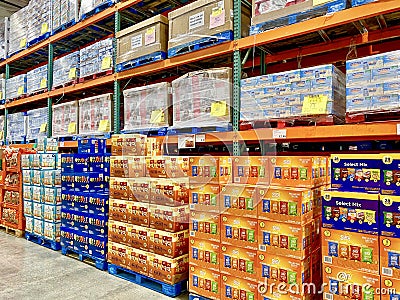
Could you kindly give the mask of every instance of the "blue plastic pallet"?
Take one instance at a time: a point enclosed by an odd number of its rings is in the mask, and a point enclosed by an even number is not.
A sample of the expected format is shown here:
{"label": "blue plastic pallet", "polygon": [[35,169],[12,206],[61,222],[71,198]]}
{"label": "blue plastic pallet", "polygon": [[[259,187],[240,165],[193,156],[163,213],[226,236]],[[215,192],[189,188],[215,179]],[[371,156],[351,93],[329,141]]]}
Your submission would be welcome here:
{"label": "blue plastic pallet", "polygon": [[57,242],[43,237],[33,233],[26,232],[25,235],[25,237],[27,240],[37,244],[53,250],[56,251],[57,251],[61,250],[61,246],[60,242]]}
{"label": "blue plastic pallet", "polygon": [[51,32],[48,32],[28,42],[27,45],[28,48],[44,40],[49,38],[51,34],[49,33]]}
{"label": "blue plastic pallet", "polygon": [[211,299],[201,296],[200,296],[193,294],[189,294],[189,300],[209,300]]}
{"label": "blue plastic pallet", "polygon": [[213,132],[225,132],[230,131],[232,130],[232,126],[230,124],[226,126],[214,126],[200,127],[180,128],[172,128],[168,129],[167,135],[171,135],[190,134],[195,134]]}
{"label": "blue plastic pallet", "polygon": [[212,36],[205,37],[188,43],[174,47],[168,50],[168,57],[173,57],[177,56],[191,52],[196,51],[213,46],[220,44],[225,42],[232,41],[234,37],[233,32],[229,30],[224,32],[216,34]]}
{"label": "blue plastic pallet", "polygon": [[61,251],[63,255],[72,257],[77,259],[80,261],[94,265],[97,269],[105,271],[108,267],[108,265],[107,261],[90,255],[89,254],[77,251],[68,247],[62,246],[62,247]]}
{"label": "blue plastic pallet", "polygon": [[306,20],[334,13],[343,10],[347,8],[347,0],[337,0],[317,6],[307,11],[297,13],[276,19],[267,21],[259,24],[253,25],[250,28],[250,35],[254,35],[277,28],[299,23]]}
{"label": "blue plastic pallet", "polygon": [[163,60],[167,58],[167,54],[162,51],[158,51],[160,52],[156,52],[143,56],[139,57],[129,61],[120,63],[117,66],[117,72],[119,72],[127,70],[138,67],[158,61]]}
{"label": "blue plastic pallet", "polygon": [[139,285],[155,291],[163,294],[170,297],[176,297],[183,293],[187,291],[187,282],[189,281],[185,280],[173,285],[170,285],[165,283],[143,275],[137,273],[110,263],[108,267],[108,272],[113,275]]}
{"label": "blue plastic pallet", "polygon": [[81,16],[80,20],[84,20],[98,13],[99,13],[112,6],[115,2],[114,0],[107,0],[107,1],[99,5],[92,10],[86,13]]}
{"label": "blue plastic pallet", "polygon": [[362,5],[374,2],[377,2],[377,0],[352,0],[352,5],[353,7]]}
{"label": "blue plastic pallet", "polygon": [[146,135],[149,137],[162,136],[166,136],[168,131],[168,127],[161,127],[159,128],[150,128],[134,130],[124,130],[120,133],[125,134],[139,134]]}
{"label": "blue plastic pallet", "polygon": [[25,46],[24,48],[17,50],[17,51],[10,54],[7,54],[7,58],[9,58],[25,50],[26,48]]}
{"label": "blue plastic pallet", "polygon": [[52,30],[52,35],[54,35],[60,32],[65,30],[70,27],[76,24],[76,22],[74,18],[73,20],[72,20],[68,22],[63,24],[57,28]]}

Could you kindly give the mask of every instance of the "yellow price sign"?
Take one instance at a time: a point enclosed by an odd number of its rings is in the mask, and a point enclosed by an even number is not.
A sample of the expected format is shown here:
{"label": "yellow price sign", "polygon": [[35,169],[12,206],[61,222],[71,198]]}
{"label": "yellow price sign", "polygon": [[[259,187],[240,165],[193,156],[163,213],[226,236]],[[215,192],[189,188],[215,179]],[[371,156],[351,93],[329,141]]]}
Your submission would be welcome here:
{"label": "yellow price sign", "polygon": [[0,140],[3,140],[4,138],[4,132],[2,129],[0,132]]}
{"label": "yellow price sign", "polygon": [[313,6],[315,6],[327,3],[328,2],[333,1],[331,0],[313,0]]}
{"label": "yellow price sign", "polygon": [[98,130],[102,132],[106,132],[110,131],[109,128],[109,120],[101,120],[99,124],[99,126]]}
{"label": "yellow price sign", "polygon": [[146,34],[149,35],[153,34],[155,31],[155,27],[151,27],[146,30]]}
{"label": "yellow price sign", "polygon": [[104,70],[111,68],[112,61],[111,57],[104,57],[102,61],[101,69]]}
{"label": "yellow price sign", "polygon": [[218,101],[220,102],[215,102],[211,104],[211,116],[216,117],[221,117],[226,116],[228,112],[227,109],[227,105],[225,101]]}
{"label": "yellow price sign", "polygon": [[20,95],[24,94],[24,88],[25,87],[21,86],[19,88],[18,86],[17,94]]}
{"label": "yellow price sign", "polygon": [[27,40],[28,39],[25,38],[21,39],[20,44],[20,48],[25,48],[27,44]]}
{"label": "yellow price sign", "polygon": [[160,109],[161,110],[156,110],[152,111],[151,116],[150,123],[153,124],[160,124],[165,122],[165,117],[164,112]]}
{"label": "yellow price sign", "polygon": [[221,8],[215,9],[213,9],[212,12],[212,16],[215,17],[219,16],[220,15],[223,13],[223,8],[219,7]]}
{"label": "yellow price sign", "polygon": [[327,114],[327,109],[328,97],[324,95],[311,95],[305,97],[303,102],[302,111],[302,115],[314,115]]}
{"label": "yellow price sign", "polygon": [[71,68],[69,72],[69,78],[72,79],[76,78],[77,74],[77,69],[75,68]]}
{"label": "yellow price sign", "polygon": [[3,98],[3,92],[0,91],[0,100],[4,99]]}
{"label": "yellow price sign", "polygon": [[47,123],[43,123],[40,128],[40,133],[43,133],[47,131]]}
{"label": "yellow price sign", "polygon": [[46,88],[47,86],[47,80],[48,79],[44,78],[41,80],[40,87],[41,88]]}
{"label": "yellow price sign", "polygon": [[43,23],[41,29],[41,34],[44,34],[48,32],[49,31],[49,27],[48,23]]}
{"label": "yellow price sign", "polygon": [[75,122],[71,122],[68,127],[68,133],[71,134],[75,134],[77,130],[77,123]]}

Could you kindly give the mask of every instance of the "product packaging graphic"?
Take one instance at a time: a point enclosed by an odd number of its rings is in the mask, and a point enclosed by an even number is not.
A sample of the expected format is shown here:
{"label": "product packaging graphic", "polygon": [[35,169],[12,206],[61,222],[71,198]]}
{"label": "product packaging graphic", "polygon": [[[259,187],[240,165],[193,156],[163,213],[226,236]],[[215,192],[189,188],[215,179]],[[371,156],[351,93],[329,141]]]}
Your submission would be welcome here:
{"label": "product packaging graphic", "polygon": [[198,212],[192,211],[190,214],[190,221],[189,226],[190,238],[197,238],[211,241],[216,242],[221,242],[221,222],[219,214],[210,213],[204,212]]}
{"label": "product packaging graphic", "polygon": [[381,300],[399,300],[400,298],[400,280],[389,277],[381,276]]}
{"label": "product packaging graphic", "polygon": [[380,221],[379,222],[380,230],[380,235],[390,237],[400,238],[400,196],[380,195],[380,202],[379,215]]}
{"label": "product packaging graphic", "polygon": [[211,213],[220,213],[220,186],[217,184],[191,184],[190,189],[190,197],[189,201],[190,205],[190,210],[210,212]]}
{"label": "product packaging graphic", "polygon": [[240,299],[253,300],[257,300],[258,289],[258,285],[256,281],[250,281],[243,278],[229,275],[221,274],[221,288],[220,290],[221,300]]}
{"label": "product packaging graphic", "polygon": [[391,154],[390,153],[382,155],[381,174],[382,181],[381,186],[381,194],[385,195],[389,195],[400,196],[400,154]]}
{"label": "product packaging graphic", "polygon": [[388,237],[381,236],[379,246],[380,255],[380,259],[381,275],[388,277],[395,278],[395,279],[400,277],[400,269],[399,265],[400,261],[400,239],[396,238]]}
{"label": "product packaging graphic", "polygon": [[227,245],[231,245],[248,249],[257,250],[258,244],[258,232],[257,219],[234,216],[223,214],[221,216],[221,242]]}
{"label": "product packaging graphic", "polygon": [[203,268],[210,269],[217,271],[221,270],[220,269],[221,246],[219,242],[214,242],[191,237],[190,239],[189,260],[190,264],[198,266]]}
{"label": "product packaging graphic", "polygon": [[232,157],[224,157],[202,156],[200,157],[190,157],[190,168],[189,172],[190,180],[191,184],[200,183],[221,184],[232,183]]}
{"label": "product packaging graphic", "polygon": [[221,251],[220,270],[221,274],[225,274],[234,277],[241,278],[252,281],[257,281],[257,270],[256,266],[257,252],[256,250],[244,249],[239,247],[222,244],[221,247]]}
{"label": "product packaging graphic", "polygon": [[230,184],[221,186],[221,191],[220,195],[221,203],[221,212],[228,215],[240,216],[250,218],[257,218],[257,200],[256,187],[249,185]]}
{"label": "product packaging graphic", "polygon": [[197,266],[190,264],[189,267],[189,291],[198,295],[201,295],[209,299],[216,300],[221,300],[220,294],[221,290],[221,276],[219,272],[210,269]]}
{"label": "product packaging graphic", "polygon": [[244,156],[242,157],[237,157],[233,159],[233,182],[240,184],[252,184],[250,185],[264,184],[269,185],[269,158],[264,156],[260,157],[256,156]]}

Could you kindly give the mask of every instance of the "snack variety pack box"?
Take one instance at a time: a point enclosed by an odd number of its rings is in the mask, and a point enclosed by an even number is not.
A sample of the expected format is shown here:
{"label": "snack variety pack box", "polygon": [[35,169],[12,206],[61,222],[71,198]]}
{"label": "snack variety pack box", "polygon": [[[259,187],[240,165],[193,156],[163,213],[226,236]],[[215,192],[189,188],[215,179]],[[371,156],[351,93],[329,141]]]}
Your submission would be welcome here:
{"label": "snack variety pack box", "polygon": [[214,270],[190,264],[189,263],[189,291],[198,295],[201,295],[209,299],[216,300],[222,299],[220,298],[221,292],[221,276],[219,272]]}
{"label": "snack variety pack box", "polygon": [[190,196],[189,200],[190,206],[190,210],[203,211],[218,213],[220,212],[220,185],[216,184],[191,184],[190,189]]}
{"label": "snack variety pack box", "polygon": [[222,157],[204,156],[199,157],[190,157],[190,168],[189,172],[190,180],[191,184],[200,183],[213,183],[217,184],[232,183],[232,157]]}
{"label": "snack variety pack box", "polygon": [[146,162],[145,157],[135,156],[112,156],[110,160],[111,164],[111,171],[110,176],[113,177],[131,178],[144,177],[146,174]]}
{"label": "snack variety pack box", "polygon": [[379,245],[380,255],[380,259],[381,275],[394,278],[399,278],[400,274],[400,269],[399,265],[400,261],[400,239],[396,238],[388,237],[381,236]]}
{"label": "snack variety pack box", "polygon": [[114,156],[145,156],[147,148],[146,141],[147,136],[138,134],[124,134],[122,135],[113,135],[111,141],[112,142],[111,153]]}
{"label": "snack variety pack box", "polygon": [[363,233],[348,232],[340,230],[327,229],[323,228],[322,231],[322,254],[324,265],[336,266],[344,268],[358,270],[358,271],[371,273],[379,275],[379,237],[376,235],[363,234]]}
{"label": "snack variety pack box", "polygon": [[400,298],[400,280],[398,279],[391,278],[389,277],[381,276],[381,300],[399,300]]}
{"label": "snack variety pack box", "polygon": [[148,248],[150,252],[172,258],[178,257],[188,253],[189,241],[189,234],[188,230],[185,230],[178,232],[173,233],[160,230],[153,229],[149,229],[149,241]]}
{"label": "snack variety pack box", "polygon": [[168,179],[161,178],[159,179],[155,179],[151,181],[150,192],[150,203],[159,205],[174,206],[180,206],[185,205],[189,203],[189,182],[188,178]]}
{"label": "snack variety pack box", "polygon": [[252,281],[246,280],[244,278],[221,274],[221,288],[220,290],[221,300],[240,299],[253,300],[257,299],[258,289],[258,285],[256,281]]}
{"label": "snack variety pack box", "polygon": [[381,173],[381,177],[382,181],[381,186],[381,194],[386,195],[391,195],[400,196],[400,154],[386,154],[382,156]]}
{"label": "snack variety pack box", "polygon": [[237,157],[233,159],[233,182],[243,184],[250,184],[254,185],[259,184],[269,184],[269,158],[264,156],[245,156],[243,157]]}
{"label": "snack variety pack box", "polygon": [[248,249],[257,250],[258,244],[258,228],[257,219],[238,216],[235,216],[223,214],[221,216],[221,242],[226,245],[231,245]]}
{"label": "snack variety pack box", "polygon": [[149,211],[149,223],[151,228],[172,232],[188,229],[189,217],[189,209],[188,205],[171,207],[153,204],[150,204]]}
{"label": "snack variety pack box", "polygon": [[257,252],[256,250],[246,249],[235,246],[226,245],[222,244],[221,247],[220,270],[221,274],[226,274],[230,276],[244,279],[253,281],[257,280],[257,271],[256,266]]}
{"label": "snack variety pack box", "polygon": [[339,191],[360,192],[379,192],[381,183],[381,160],[380,155],[366,154],[335,154],[331,156],[331,184],[333,189],[338,189]]}
{"label": "snack variety pack box", "polygon": [[219,214],[204,212],[200,212],[192,211],[190,214],[190,218],[189,229],[191,238],[196,238],[203,239],[215,242],[221,242],[221,223]]}
{"label": "snack variety pack box", "polygon": [[378,235],[379,231],[378,208],[379,210],[379,194],[358,193],[333,191],[323,191],[323,227],[328,228],[372,234]]}
{"label": "snack variety pack box", "polygon": [[219,272],[220,268],[221,246],[219,242],[214,242],[191,237],[190,239],[189,260],[191,264],[208,269],[211,269]]}
{"label": "snack variety pack box", "polygon": [[255,186],[234,184],[230,184],[221,186],[220,198],[221,200],[221,212],[228,215],[240,216],[250,218],[257,218],[257,199],[256,188]]}
{"label": "snack variety pack box", "polygon": [[400,196],[382,195],[380,197],[379,220],[380,231],[380,235],[390,237],[400,238]]}
{"label": "snack variety pack box", "polygon": [[188,278],[188,254],[175,258],[170,258],[155,254],[149,254],[148,269],[148,276],[150,277],[168,284],[173,285],[184,280]]}
{"label": "snack variety pack box", "polygon": [[324,263],[323,268],[324,283],[327,283],[324,287],[324,299],[352,299],[375,300],[379,300],[380,296],[376,292],[380,287],[380,276],[350,269],[335,266],[325,265]]}

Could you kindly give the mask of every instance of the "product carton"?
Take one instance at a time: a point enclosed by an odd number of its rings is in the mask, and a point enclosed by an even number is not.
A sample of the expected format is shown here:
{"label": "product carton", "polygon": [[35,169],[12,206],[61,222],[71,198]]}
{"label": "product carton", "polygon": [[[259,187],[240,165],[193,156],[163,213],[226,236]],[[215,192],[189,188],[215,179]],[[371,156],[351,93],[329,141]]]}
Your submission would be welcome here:
{"label": "product carton", "polygon": [[112,146],[111,149],[111,154],[115,156],[145,156],[147,147],[146,142],[147,136],[138,134],[125,134],[121,135],[113,135],[111,139]]}
{"label": "product carton", "polygon": [[127,247],[127,258],[128,264],[127,269],[128,269],[142,275],[148,276],[149,258],[149,253],[142,250],[137,249],[129,247]]}
{"label": "product carton", "polygon": [[240,277],[228,275],[221,274],[221,286],[220,290],[221,296],[220,300],[240,299],[253,300],[257,299],[258,289],[258,285],[256,281],[250,281]]}
{"label": "product carton", "polygon": [[145,166],[146,164],[145,157],[135,156],[112,156],[110,159],[111,166],[110,171],[110,176],[113,177],[131,178],[146,177],[146,172]]}
{"label": "product carton", "polygon": [[232,183],[232,158],[228,157],[223,157],[203,156],[201,157],[191,157],[190,160],[190,172],[189,170],[190,182],[192,184],[203,184],[207,183],[212,184],[217,184]]}
{"label": "product carton", "polygon": [[48,239],[52,241],[60,242],[60,240],[61,230],[60,232],[61,223],[46,222],[45,220],[44,224],[43,235],[46,239]]}
{"label": "product carton", "polygon": [[363,272],[371,273],[379,275],[379,237],[375,235],[371,235],[360,233],[348,232],[339,230],[327,229],[322,229],[322,249],[323,261],[325,265],[336,266],[344,268],[357,270]]}
{"label": "product carton", "polygon": [[258,244],[258,228],[257,219],[234,216],[223,214],[221,217],[221,242],[227,245],[231,245],[241,247],[247,249],[257,250]]}
{"label": "product carton", "polygon": [[220,271],[221,250],[221,246],[219,242],[214,242],[191,237],[190,239],[189,260],[190,264],[198,266],[204,268],[211,269],[216,271]]}
{"label": "product carton", "polygon": [[125,200],[133,200],[133,197],[131,187],[129,183],[130,183],[130,179],[114,177],[110,178],[110,198]]}
{"label": "product carton", "polygon": [[177,178],[175,179],[158,179],[151,181],[150,203],[153,204],[171,206],[181,206],[189,203],[189,178]]}
{"label": "product carton", "polygon": [[[108,230],[108,237],[110,241],[129,246],[131,246],[131,241],[129,238],[128,233],[132,227],[131,228],[132,225],[126,223],[110,220],[109,219]],[[146,246],[145,251],[147,248]]]}
{"label": "product carton", "polygon": [[374,194],[349,192],[329,191],[322,191],[323,199],[323,227],[327,228],[350,231],[377,235],[379,232],[379,218],[378,214],[379,204],[379,194]]}
{"label": "product carton", "polygon": [[190,272],[189,281],[189,291],[195,294],[203,296],[213,300],[220,300],[221,290],[221,276],[219,272],[211,269],[205,268],[190,264],[189,267]]}
{"label": "product carton", "polygon": [[149,244],[148,248],[150,252],[172,258],[174,258],[188,253],[189,238],[189,234],[188,230],[172,233],[154,229],[149,229]]}
{"label": "product carton", "polygon": [[136,178],[134,179],[130,179],[128,182],[130,192],[131,190],[131,195],[130,200],[136,201],[139,202],[146,202],[146,203],[150,202],[151,190],[153,179],[149,178]]}
{"label": "product carton", "polygon": [[176,156],[178,157],[171,156],[167,156],[166,159],[166,172],[167,178],[180,178],[187,177],[189,176],[190,168],[190,158],[188,157]]}
{"label": "product carton", "polygon": [[380,287],[380,276],[350,269],[335,266],[325,265],[324,263],[323,267],[324,285],[324,293],[323,295],[324,299],[358,299],[379,300],[380,296],[377,292]]}
{"label": "product carton", "polygon": [[269,185],[269,157],[247,156],[244,157],[237,157],[233,159],[233,182],[243,184],[251,184],[255,185],[260,184],[264,184]]}
{"label": "product carton", "polygon": [[154,254],[148,254],[149,262],[148,266],[149,270],[149,277],[163,282],[168,284],[173,285],[177,283],[188,279],[189,259],[187,254],[176,258],[168,258],[160,255]]}
{"label": "product carton", "polygon": [[146,157],[146,171],[149,176],[155,178],[168,178],[167,176],[166,167],[166,163],[167,157],[165,156],[160,156],[158,157]]}
{"label": "product carton", "polygon": [[382,156],[381,171],[381,178],[382,182],[381,187],[381,194],[386,195],[391,195],[400,196],[400,154],[393,154],[389,153]]}
{"label": "product carton", "polygon": [[400,238],[400,196],[380,195],[379,214],[379,219],[380,235],[390,237]]}
{"label": "product carton", "polygon": [[220,185],[216,184],[190,184],[190,196],[189,200],[190,206],[190,210],[201,211],[206,211],[212,213],[218,213],[220,210]]}
{"label": "product carton", "polygon": [[399,300],[400,298],[400,280],[389,277],[381,276],[381,300]]}
{"label": "product carton", "polygon": [[177,206],[173,207],[154,204],[150,204],[149,209],[149,224],[151,228],[172,232],[182,231],[189,228],[189,208],[187,205],[181,206]]}
{"label": "product carton", "polygon": [[323,282],[322,271],[322,259],[321,261],[322,256],[322,252],[321,247],[319,247],[311,253],[311,282],[315,284],[316,287],[322,287]]}
{"label": "product carton", "polygon": [[222,213],[229,215],[240,216],[250,218],[257,218],[257,199],[256,188],[255,186],[234,184],[230,184],[221,186],[220,201],[221,205],[220,209]]}
{"label": "product carton", "polygon": [[221,246],[220,269],[221,274],[223,274],[234,277],[241,278],[252,281],[256,281],[258,278],[258,273],[256,259],[257,261],[257,250],[244,249],[239,247],[222,244]]}
{"label": "product carton", "polygon": [[[319,192],[318,189],[295,188],[275,187],[271,186],[269,187],[257,186],[257,201],[258,218],[264,220],[298,224],[305,224],[312,220],[314,216],[314,212],[318,211],[318,197]],[[317,206],[317,207],[314,206],[314,202]]]}
{"label": "product carton", "polygon": [[221,238],[220,234],[221,232],[221,223],[219,214],[210,213],[206,212],[200,212],[192,211],[190,214],[190,220],[189,227],[190,237],[195,238],[207,240],[215,242],[220,242]]}
{"label": "product carton", "polygon": [[114,241],[109,241],[108,244],[108,250],[107,261],[112,264],[114,264],[121,267],[127,268],[129,267],[128,254],[128,249],[132,249],[131,248],[125,245],[113,242]]}
{"label": "product carton", "polygon": [[380,259],[381,275],[388,277],[399,278],[400,274],[399,262],[400,260],[400,239],[391,237],[384,237],[379,237],[380,241],[379,247],[380,255]]}
{"label": "product carton", "polygon": [[88,252],[91,256],[102,259],[102,260],[106,259],[107,247],[108,240],[107,237],[93,236],[89,235],[88,240]]}

